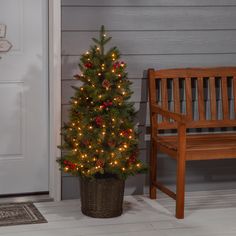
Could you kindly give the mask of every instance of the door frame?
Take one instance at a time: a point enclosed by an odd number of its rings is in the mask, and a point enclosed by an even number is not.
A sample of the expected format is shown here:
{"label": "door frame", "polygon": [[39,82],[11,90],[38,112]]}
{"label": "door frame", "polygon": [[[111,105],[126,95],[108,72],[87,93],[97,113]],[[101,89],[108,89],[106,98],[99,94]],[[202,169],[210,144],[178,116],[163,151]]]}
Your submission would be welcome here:
{"label": "door frame", "polygon": [[58,163],[56,161],[57,158],[60,157],[61,153],[57,146],[61,144],[61,138],[60,134],[61,124],[61,0],[48,0],[49,7],[48,11],[49,27],[49,44],[48,48],[49,54],[49,114],[49,193],[50,197],[54,199],[54,201],[61,201],[61,172],[59,169]]}

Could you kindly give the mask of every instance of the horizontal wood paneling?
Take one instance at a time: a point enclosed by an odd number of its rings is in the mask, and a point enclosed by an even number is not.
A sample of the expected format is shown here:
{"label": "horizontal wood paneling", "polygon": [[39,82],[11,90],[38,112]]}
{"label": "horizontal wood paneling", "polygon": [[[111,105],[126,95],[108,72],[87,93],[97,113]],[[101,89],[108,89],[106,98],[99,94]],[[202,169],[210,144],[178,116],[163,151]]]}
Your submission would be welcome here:
{"label": "horizontal wood paneling", "polygon": [[[127,64],[127,69],[129,78],[142,78],[146,77],[146,72],[147,68],[154,68],[158,69],[165,68],[172,68],[195,67],[201,67],[224,66],[235,66],[236,62],[236,54],[197,54],[183,55],[145,55],[123,56],[122,58]],[[63,78],[72,78],[72,76],[79,72],[78,65],[80,56],[62,56],[62,74]]]}
{"label": "horizontal wood paneling", "polygon": [[[120,52],[126,55],[138,55],[142,54],[149,55],[160,55],[167,54],[165,55],[186,54],[229,54],[236,53],[236,31],[181,31],[166,31],[162,32],[158,31],[144,32],[146,31],[136,32],[126,32],[112,32],[111,34],[113,39],[109,45],[109,47],[119,45]],[[85,52],[86,49],[93,43],[91,39],[93,37],[97,37],[97,32],[62,32],[62,55],[79,55]]]}
{"label": "horizontal wood paneling", "polygon": [[62,179],[62,198],[63,200],[70,199],[74,199],[79,198],[80,194],[80,186],[79,179],[78,177],[68,176],[63,176]]}
{"label": "horizontal wood paneling", "polygon": [[126,30],[131,31],[136,30],[141,31],[154,30],[198,30],[202,29],[206,30],[213,29],[235,29],[236,15],[236,6],[229,7],[178,7],[180,8],[172,7],[161,8],[159,7],[113,7],[107,9],[106,7],[62,7],[62,30],[74,30],[97,31],[103,23],[106,26],[107,30],[115,30],[122,31]]}
{"label": "horizontal wood paneling", "polygon": [[92,6],[96,5],[103,6],[173,6],[224,6],[231,6],[236,4],[234,0],[177,0],[179,1],[173,0],[144,0],[146,1],[140,0],[133,0],[129,1],[125,0],[98,0],[87,0],[62,0],[62,6]]}

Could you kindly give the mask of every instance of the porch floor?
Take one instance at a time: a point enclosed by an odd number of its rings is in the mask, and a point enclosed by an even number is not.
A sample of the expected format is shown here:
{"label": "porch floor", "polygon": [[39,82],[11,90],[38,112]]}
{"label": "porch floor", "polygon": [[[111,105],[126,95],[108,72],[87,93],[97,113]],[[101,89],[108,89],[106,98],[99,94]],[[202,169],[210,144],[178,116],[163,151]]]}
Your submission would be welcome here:
{"label": "porch floor", "polygon": [[9,236],[15,235],[20,236],[86,236],[94,235],[109,236],[178,236],[236,236],[236,188],[235,190],[219,191],[200,191],[187,193],[186,200],[186,215],[184,220],[177,220],[174,216],[174,201],[159,192],[159,200],[151,200],[146,196],[129,196],[125,197],[124,212],[121,217],[109,219],[96,219],[87,217],[82,214],[80,210],[80,200],[71,200],[59,202],[40,202],[35,204],[48,221],[48,223],[44,224],[27,225],[4,227],[0,227],[0,236],[4,235]]}

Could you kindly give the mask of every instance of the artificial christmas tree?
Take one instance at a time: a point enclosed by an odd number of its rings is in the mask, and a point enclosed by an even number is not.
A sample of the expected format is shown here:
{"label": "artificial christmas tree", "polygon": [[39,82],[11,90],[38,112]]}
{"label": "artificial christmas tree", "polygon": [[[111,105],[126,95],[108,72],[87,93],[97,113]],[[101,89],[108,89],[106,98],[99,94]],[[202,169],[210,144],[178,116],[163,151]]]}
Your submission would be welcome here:
{"label": "artificial christmas tree", "polygon": [[[72,174],[81,176],[82,180],[81,186],[87,186],[90,182],[93,186],[96,181],[107,179],[117,181],[121,183],[130,175],[142,172],[145,168],[138,158],[138,136],[133,123],[135,112],[132,103],[128,101],[132,93],[130,89],[131,82],[127,78],[126,65],[123,61],[119,61],[120,54],[117,48],[113,47],[105,52],[105,45],[112,39],[105,34],[104,26],[101,26],[99,39],[92,38],[96,45],[91,46],[90,50],[81,56],[79,67],[81,74],[75,76],[75,79],[82,81],[83,85],[80,87],[74,87],[75,93],[71,100],[70,121],[63,126],[62,133],[64,143],[61,147],[65,154],[58,160],[63,170]],[[98,217],[110,217],[113,213],[103,214],[98,213],[94,214],[94,210],[87,209],[87,215]],[[112,197],[110,192],[107,197],[100,196],[102,199],[109,198],[101,202],[106,202]],[[110,181],[105,188],[115,186]],[[82,189],[82,201],[89,196],[83,196],[84,189]],[[124,189],[124,184],[117,184],[121,187],[121,193]],[[116,214],[121,214],[122,206]],[[107,193],[112,189],[106,189]],[[86,213],[82,206],[83,213]],[[104,205],[100,208],[106,208]]]}

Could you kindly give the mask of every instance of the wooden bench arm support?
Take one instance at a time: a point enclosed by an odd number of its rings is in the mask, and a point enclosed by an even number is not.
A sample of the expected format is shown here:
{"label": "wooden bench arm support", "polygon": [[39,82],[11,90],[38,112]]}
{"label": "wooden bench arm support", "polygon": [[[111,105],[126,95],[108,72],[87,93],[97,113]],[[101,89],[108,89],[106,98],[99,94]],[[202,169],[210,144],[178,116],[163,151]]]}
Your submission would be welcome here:
{"label": "wooden bench arm support", "polygon": [[152,114],[153,113],[160,114],[162,116],[169,119],[173,119],[175,121],[179,123],[183,123],[186,124],[187,120],[187,116],[182,114],[168,111],[164,109],[157,105],[151,105]]}
{"label": "wooden bench arm support", "polygon": [[[187,120],[187,116],[182,114],[168,111],[162,108],[155,104],[154,103],[151,107],[152,115],[151,113],[152,119],[153,121],[156,117],[157,114],[161,115],[166,119],[170,119],[174,120],[177,124],[178,148],[177,153],[178,151],[177,162],[177,177],[176,190],[176,194],[175,194],[167,188],[166,188],[159,184],[159,186],[158,187],[158,182],[153,182],[156,178],[156,163],[152,168],[151,176],[152,174],[152,180],[153,186],[155,186],[170,196],[174,197],[176,200],[176,217],[180,219],[184,219],[184,204],[185,182],[185,176],[186,154],[186,140]],[[156,160],[157,149],[152,156],[152,160]],[[157,132],[152,129],[152,135],[150,136],[156,136]],[[155,194],[156,193],[152,194],[152,198],[156,196]],[[157,183],[157,185],[154,184]]]}
{"label": "wooden bench arm support", "polygon": [[[186,131],[188,122],[187,120],[187,116],[182,114],[168,111],[155,104],[151,106],[152,113],[156,114],[156,115],[160,114],[161,115],[165,118],[172,119],[176,122],[177,122],[178,143],[179,148],[179,152],[184,153],[186,150]],[[181,156],[183,156],[182,154]]]}

